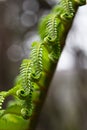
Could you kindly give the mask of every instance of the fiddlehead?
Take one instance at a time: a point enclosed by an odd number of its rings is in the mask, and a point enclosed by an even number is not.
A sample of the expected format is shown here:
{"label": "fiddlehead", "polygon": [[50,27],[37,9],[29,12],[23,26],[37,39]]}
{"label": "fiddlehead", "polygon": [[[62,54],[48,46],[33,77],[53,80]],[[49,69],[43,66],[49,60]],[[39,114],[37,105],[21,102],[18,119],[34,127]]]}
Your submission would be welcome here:
{"label": "fiddlehead", "polygon": [[[30,94],[29,93],[30,88],[31,84],[30,78],[31,68],[30,63],[31,65],[30,60],[26,59],[24,60],[23,61],[20,67],[20,77],[22,80],[21,84],[22,84],[24,90],[26,95]],[[21,91],[20,90],[20,92],[21,92]],[[22,90],[22,92],[23,92],[23,91]]]}
{"label": "fiddlehead", "polygon": [[[27,59],[23,60],[23,61],[20,67],[20,77],[22,81],[21,82],[22,88],[16,91],[18,92],[16,93],[19,98],[23,100],[24,100],[22,106],[24,108],[21,109],[21,113],[24,118],[28,118],[27,117],[29,118],[31,116],[32,106],[32,96],[33,88],[32,83],[31,79],[32,81],[31,74],[31,70],[32,64],[31,66],[32,62],[31,64],[30,60]],[[28,105],[29,109],[28,111],[27,107]]]}
{"label": "fiddlehead", "polygon": [[[41,24],[39,26],[39,32],[42,39],[46,38],[47,35],[50,41],[53,40],[52,41],[54,42],[55,41],[57,37],[57,33],[58,29],[57,27],[58,27],[60,21],[58,20],[57,15],[58,14],[53,13],[46,16],[46,17],[41,20]],[[44,31],[43,29],[44,27]],[[51,40],[50,40],[50,39],[51,39]]]}

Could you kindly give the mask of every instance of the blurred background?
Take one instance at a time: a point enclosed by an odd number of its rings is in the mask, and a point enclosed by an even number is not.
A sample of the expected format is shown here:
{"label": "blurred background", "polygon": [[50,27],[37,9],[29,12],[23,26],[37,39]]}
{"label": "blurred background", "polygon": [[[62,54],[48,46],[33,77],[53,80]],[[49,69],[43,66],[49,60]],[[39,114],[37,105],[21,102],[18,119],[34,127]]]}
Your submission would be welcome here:
{"label": "blurred background", "polygon": [[39,39],[37,28],[39,20],[43,15],[48,14],[53,5],[56,4],[56,0],[55,2],[51,1],[52,2],[41,0],[0,0],[0,89],[4,89],[3,88],[7,90],[10,86],[11,88],[14,80],[19,71],[19,67],[22,59],[25,58],[29,57],[30,47],[32,42]]}
{"label": "blurred background", "polygon": [[[86,79],[87,73],[87,36],[86,38],[87,32],[87,5],[80,7],[77,13],[71,29],[68,35],[66,40],[66,44],[62,53],[55,73],[48,94],[46,101],[43,108],[37,128],[37,130],[87,130],[87,95],[86,97],[87,83]],[[39,40],[39,37],[37,29],[38,29],[38,24],[40,19],[43,15],[47,15],[50,11],[52,7],[58,3],[58,0],[0,0],[0,90],[7,90],[13,86],[14,80],[16,76],[19,72],[19,67],[21,63],[22,59],[30,57],[29,56],[31,43],[36,40],[36,41]]]}

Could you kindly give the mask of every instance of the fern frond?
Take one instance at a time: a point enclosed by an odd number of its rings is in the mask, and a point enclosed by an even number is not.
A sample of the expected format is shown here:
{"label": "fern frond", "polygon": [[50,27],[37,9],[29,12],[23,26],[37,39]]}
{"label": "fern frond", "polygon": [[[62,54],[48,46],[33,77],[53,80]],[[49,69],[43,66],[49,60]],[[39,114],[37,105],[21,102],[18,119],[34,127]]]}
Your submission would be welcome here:
{"label": "fern frond", "polygon": [[43,44],[41,44],[38,42],[34,42],[32,45],[32,49],[30,57],[32,62],[33,67],[32,65],[32,70],[33,78],[38,79],[40,77],[41,73],[41,72],[43,69],[42,57],[43,53]]}
{"label": "fern frond", "polygon": [[22,85],[24,90],[29,93],[30,88],[31,86],[31,82],[30,78],[31,68],[30,63],[31,65],[30,60],[26,59],[24,60],[23,61],[20,67],[20,76],[22,80]]}
{"label": "fern frond", "polygon": [[52,14],[48,16],[48,22],[46,23],[47,25],[46,29],[47,29],[48,36],[52,39],[56,39],[57,37],[58,26],[60,22],[61,21],[57,18],[57,14]]}
{"label": "fern frond", "polygon": [[23,60],[23,61],[20,68],[20,76],[22,80],[22,88],[24,89],[20,89],[17,91],[17,95],[21,95],[19,96],[25,99],[26,99],[23,104],[21,111],[22,116],[27,119],[28,118],[31,116],[32,112],[31,113],[32,109],[32,94],[33,90],[32,81],[31,72],[32,64],[30,60],[27,59]]}
{"label": "fern frond", "polygon": [[[15,126],[17,130],[27,130],[29,124],[29,130],[34,130],[36,126],[38,117],[45,99],[49,86],[50,83],[53,75],[62,50],[65,43],[66,36],[72,24],[72,21],[75,13],[77,9],[80,4],[85,4],[86,0],[61,0],[61,2],[55,7],[54,8],[50,14],[43,18],[42,19],[39,25],[39,33],[41,37],[41,42],[33,42],[30,56],[30,60],[28,59],[23,60],[23,61],[20,67],[20,73],[17,79],[16,78],[15,86],[11,89],[6,92],[4,92],[4,91],[0,93],[0,129],[3,130],[8,130],[12,129],[15,130]],[[6,110],[3,110],[2,107],[4,101],[7,96],[12,95],[17,100],[15,100],[6,107]],[[27,123],[25,119],[29,119]]]}
{"label": "fern frond", "polygon": [[61,6],[64,8],[65,12],[66,14],[66,12],[70,14],[71,14],[75,13],[75,9],[74,11],[72,0],[62,0],[61,2]]}
{"label": "fern frond", "polygon": [[57,37],[57,29],[59,28],[57,28],[60,21],[57,17],[57,14],[56,13],[52,13],[48,15],[43,19],[42,18],[39,28],[39,32],[42,39],[43,39],[47,36],[48,36],[52,39],[56,39]]}
{"label": "fern frond", "polygon": [[2,109],[2,105],[5,99],[3,95],[1,93],[0,96],[0,109]]}

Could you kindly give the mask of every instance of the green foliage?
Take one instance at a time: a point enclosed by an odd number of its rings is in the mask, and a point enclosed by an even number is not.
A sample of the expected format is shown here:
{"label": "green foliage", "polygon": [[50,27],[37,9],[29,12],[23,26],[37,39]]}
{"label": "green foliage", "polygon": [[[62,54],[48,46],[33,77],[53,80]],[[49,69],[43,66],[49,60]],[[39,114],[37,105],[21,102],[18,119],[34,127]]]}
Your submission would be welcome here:
{"label": "green foliage", "polygon": [[56,13],[52,13],[48,15],[44,18],[42,18],[42,19],[39,26],[39,32],[42,39],[46,38],[47,35],[49,37],[53,40],[51,41],[55,41],[57,37],[58,27],[60,20],[56,17],[58,17]]}
{"label": "green foliage", "polygon": [[[0,130],[11,130],[9,129],[16,130],[14,129],[19,130],[27,130],[28,128],[29,122],[23,119],[22,117],[15,114],[5,114],[0,120]],[[16,109],[16,108],[15,107],[15,109]]]}
{"label": "green foliage", "polygon": [[32,49],[30,57],[32,62],[32,74],[33,78],[38,79],[40,78],[41,72],[43,69],[42,59],[43,49],[43,44],[41,44],[38,42],[34,42],[32,45]]}
{"label": "green foliage", "polygon": [[[39,34],[41,38],[41,41],[32,43],[31,52],[29,59],[25,59],[23,60],[21,65],[20,66],[20,72],[15,81],[14,87],[9,90],[6,92],[0,92],[0,130],[10,130],[8,129],[16,130],[14,129],[21,130],[26,130],[29,126],[29,130],[34,130],[35,128],[38,117],[41,110],[42,105],[46,96],[47,91],[53,75],[58,61],[61,54],[62,49],[65,43],[65,40],[68,32],[70,28],[76,11],[79,5],[83,5],[87,2],[84,0],[61,0],[61,2],[53,8],[50,14],[41,19],[39,26]],[[4,101],[7,96],[12,95],[14,99],[13,101],[9,102],[5,110],[2,107]]]}
{"label": "green foliage", "polygon": [[30,80],[31,68],[30,63],[31,65],[30,60],[26,59],[24,59],[20,67],[20,77],[22,80],[22,85],[27,95],[28,93],[29,95],[29,92],[31,84]]}
{"label": "green foliage", "polygon": [[3,103],[5,99],[3,95],[4,94],[0,94],[0,109],[2,109],[2,103]]}

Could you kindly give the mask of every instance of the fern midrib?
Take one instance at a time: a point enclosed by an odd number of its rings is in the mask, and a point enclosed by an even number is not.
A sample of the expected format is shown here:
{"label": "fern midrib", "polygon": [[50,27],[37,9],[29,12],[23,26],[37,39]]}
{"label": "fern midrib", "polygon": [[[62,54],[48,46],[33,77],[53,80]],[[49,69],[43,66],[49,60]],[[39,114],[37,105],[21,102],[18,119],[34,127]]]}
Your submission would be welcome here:
{"label": "fern midrib", "polygon": [[39,68],[41,72],[42,70],[42,52],[40,51],[44,51],[42,49],[42,44],[38,44],[37,51],[37,61],[36,59],[37,63],[37,67],[41,67]]}

